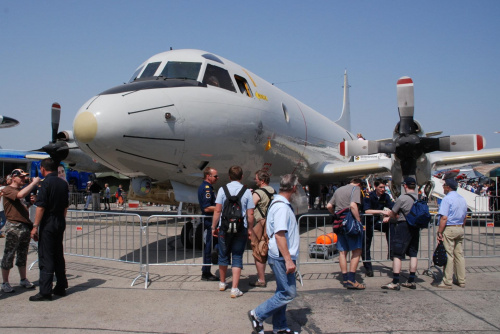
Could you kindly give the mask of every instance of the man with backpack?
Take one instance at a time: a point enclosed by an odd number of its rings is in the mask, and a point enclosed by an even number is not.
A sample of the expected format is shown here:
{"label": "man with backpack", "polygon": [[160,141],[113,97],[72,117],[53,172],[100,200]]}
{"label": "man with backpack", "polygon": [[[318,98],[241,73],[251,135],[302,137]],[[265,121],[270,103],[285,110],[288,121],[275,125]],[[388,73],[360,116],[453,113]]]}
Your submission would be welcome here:
{"label": "man with backpack", "polygon": [[[215,202],[216,204],[213,218],[212,229],[212,233],[214,236],[218,235],[219,245],[219,259],[218,257],[220,278],[219,287],[219,291],[225,291],[227,287],[227,283],[225,282],[228,265],[232,264],[232,279],[231,298],[241,297],[243,293],[238,288],[243,262],[242,260],[248,237],[253,229],[254,219],[254,206],[251,191],[241,184],[243,172],[240,166],[231,166],[228,173],[231,182],[219,189]],[[219,230],[216,229],[218,224]]]}
{"label": "man with backpack", "polygon": [[[396,219],[397,223],[394,228],[394,235],[391,235],[391,248],[393,259],[393,281],[381,287],[383,289],[394,290],[399,291],[401,286],[412,289],[416,289],[415,278],[417,267],[417,261],[420,233],[419,228],[408,223],[406,218],[412,209],[415,201],[418,197],[416,191],[416,182],[414,178],[410,177],[405,177],[403,184],[405,192],[395,202],[393,207],[389,213],[389,218]],[[410,257],[410,274],[407,282],[400,284],[400,273],[403,260],[406,254]],[[384,223],[388,223],[388,219],[384,219]]]}
{"label": "man with backpack", "polygon": [[251,236],[251,244],[257,272],[258,279],[254,282],[250,282],[249,285],[255,287],[266,287],[267,285],[265,278],[265,270],[267,258],[268,244],[269,239],[266,230],[266,215],[276,190],[269,186],[270,178],[269,174],[266,171],[260,170],[255,173],[255,180],[258,187],[253,193],[253,200],[256,210],[254,210],[254,214],[255,222]]}

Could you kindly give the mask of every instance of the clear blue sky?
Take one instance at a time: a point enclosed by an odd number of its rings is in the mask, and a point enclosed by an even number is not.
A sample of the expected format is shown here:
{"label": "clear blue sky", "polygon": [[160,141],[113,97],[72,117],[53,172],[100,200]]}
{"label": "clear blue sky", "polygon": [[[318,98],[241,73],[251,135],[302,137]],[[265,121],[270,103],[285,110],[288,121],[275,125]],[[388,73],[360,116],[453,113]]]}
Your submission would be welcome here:
{"label": "clear blue sky", "polygon": [[15,118],[22,123],[17,127],[0,130],[0,146],[11,149],[35,149],[47,143],[51,137],[50,110],[53,101],[62,105],[61,129],[71,129],[75,113],[89,98],[106,89],[127,81],[137,66],[151,56],[169,49],[194,48],[212,52],[242,65],[333,120],[341,116],[343,73],[346,68],[349,74],[353,132],[362,132],[367,139],[390,138],[398,118],[395,82],[403,75],[411,76],[415,84],[415,117],[427,132],[442,130],[444,134],[477,133],[486,136],[488,148],[500,147],[500,117],[500,1],[251,1],[127,1],[123,0],[49,1],[1,0],[0,5],[0,114]]}

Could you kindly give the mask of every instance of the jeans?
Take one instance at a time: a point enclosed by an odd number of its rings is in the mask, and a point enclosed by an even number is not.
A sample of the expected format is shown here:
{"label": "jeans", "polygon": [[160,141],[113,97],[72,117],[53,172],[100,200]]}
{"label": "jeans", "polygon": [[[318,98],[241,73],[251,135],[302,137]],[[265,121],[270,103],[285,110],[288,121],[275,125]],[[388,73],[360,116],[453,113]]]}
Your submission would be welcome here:
{"label": "jeans", "polygon": [[282,330],[287,328],[286,313],[286,305],[293,300],[297,296],[295,273],[286,274],[286,268],[285,261],[269,257],[268,262],[276,278],[276,291],[274,295],[263,303],[258,306],[255,310],[255,314],[258,320],[262,322],[269,317],[273,315],[273,330]]}
{"label": "jeans", "polygon": [[246,228],[242,234],[235,234],[227,233],[221,230],[219,230],[218,238],[219,258],[218,257],[219,266],[227,266],[230,264],[234,267],[243,269],[243,253],[244,253],[248,238],[248,233]]}

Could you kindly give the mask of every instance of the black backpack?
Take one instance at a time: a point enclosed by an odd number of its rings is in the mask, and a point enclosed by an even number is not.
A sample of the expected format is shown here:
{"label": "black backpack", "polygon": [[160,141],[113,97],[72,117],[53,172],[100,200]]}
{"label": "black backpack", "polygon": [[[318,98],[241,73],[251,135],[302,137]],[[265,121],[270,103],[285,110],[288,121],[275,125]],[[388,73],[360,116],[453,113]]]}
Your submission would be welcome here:
{"label": "black backpack", "polygon": [[222,187],[226,196],[226,199],[223,206],[221,218],[221,230],[227,233],[240,234],[244,233],[244,224],[243,211],[241,203],[241,199],[243,195],[247,188],[243,186],[236,196],[232,196],[229,191],[226,185]]}
{"label": "black backpack", "polygon": [[411,197],[414,201],[413,205],[408,215],[404,215],[409,225],[419,228],[428,228],[429,223],[431,219],[431,214],[430,216],[429,208],[427,202],[423,200],[417,199],[413,196],[409,194],[404,194]]}

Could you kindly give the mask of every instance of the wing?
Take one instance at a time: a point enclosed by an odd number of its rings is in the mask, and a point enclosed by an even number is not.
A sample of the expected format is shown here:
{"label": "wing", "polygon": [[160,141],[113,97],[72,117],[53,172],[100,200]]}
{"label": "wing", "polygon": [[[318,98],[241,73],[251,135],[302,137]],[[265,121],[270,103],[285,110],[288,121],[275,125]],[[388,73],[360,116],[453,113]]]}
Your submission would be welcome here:
{"label": "wing", "polygon": [[330,180],[334,181],[339,180],[344,180],[347,178],[365,176],[371,174],[375,174],[390,173],[392,165],[392,159],[377,159],[379,160],[359,161],[346,163],[330,162],[326,162],[316,168],[313,176],[325,175]]}
{"label": "wing", "polygon": [[477,162],[479,161],[485,163],[496,162],[500,162],[500,149],[484,149],[480,151],[462,152],[443,152],[429,153],[428,158],[432,168],[464,163]]}

